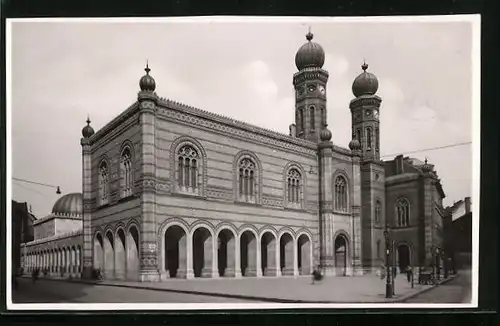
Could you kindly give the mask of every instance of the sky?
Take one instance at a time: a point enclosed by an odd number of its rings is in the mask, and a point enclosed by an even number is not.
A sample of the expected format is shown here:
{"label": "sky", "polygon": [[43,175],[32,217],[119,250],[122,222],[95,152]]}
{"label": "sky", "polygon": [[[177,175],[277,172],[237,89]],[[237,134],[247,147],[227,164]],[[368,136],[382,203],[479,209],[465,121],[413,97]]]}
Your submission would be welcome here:
{"label": "sky", "polygon": [[[89,113],[96,132],[135,101],[147,59],[156,83],[157,95],[193,106],[287,134],[289,125],[294,122],[294,93],[292,78],[295,72],[295,53],[306,41],[305,36],[310,25],[315,41],[322,46],[326,54],[324,67],[330,74],[327,90],[328,102],[328,122],[334,144],[347,148],[351,135],[350,101],[354,98],[351,88],[364,60],[379,80],[378,95],[382,98],[381,113],[381,158],[388,160],[401,153],[472,141],[472,24],[468,22],[356,22],[294,19],[289,21],[237,22],[233,18],[232,22],[183,22],[179,20],[159,22],[13,22],[11,32],[11,141],[12,177],[60,186],[63,193],[81,192],[81,130]],[[472,145],[464,145],[437,150],[420,152],[408,155],[434,164],[446,193],[445,206],[472,194]],[[58,196],[52,188],[13,181],[12,199],[30,204],[33,212],[39,218],[49,214]]]}

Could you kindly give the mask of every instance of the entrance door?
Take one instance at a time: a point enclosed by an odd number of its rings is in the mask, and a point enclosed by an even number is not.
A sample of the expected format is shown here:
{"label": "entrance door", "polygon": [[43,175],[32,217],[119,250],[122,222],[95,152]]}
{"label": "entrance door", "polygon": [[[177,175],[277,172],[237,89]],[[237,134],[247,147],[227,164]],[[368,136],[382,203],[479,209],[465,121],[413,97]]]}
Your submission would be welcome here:
{"label": "entrance door", "polygon": [[410,250],[407,244],[402,244],[398,246],[398,257],[400,273],[405,273],[406,269],[410,264]]}

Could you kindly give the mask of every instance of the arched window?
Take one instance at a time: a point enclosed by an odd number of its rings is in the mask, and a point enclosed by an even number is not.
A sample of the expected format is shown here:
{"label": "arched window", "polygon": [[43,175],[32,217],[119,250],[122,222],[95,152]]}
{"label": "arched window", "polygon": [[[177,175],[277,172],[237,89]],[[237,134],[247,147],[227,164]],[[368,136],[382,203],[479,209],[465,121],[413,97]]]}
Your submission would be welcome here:
{"label": "arched window", "polygon": [[379,145],[380,145],[379,141],[380,139],[379,130],[377,127],[375,130],[375,148],[378,153],[379,149]]}
{"label": "arched window", "polygon": [[320,126],[324,126],[326,122],[325,108],[323,107],[321,107],[321,117]]}
{"label": "arched window", "polygon": [[256,167],[255,163],[251,158],[246,157],[240,160],[238,167],[239,167],[239,192],[240,200],[249,201],[255,201],[255,185]]}
{"label": "arched window", "polygon": [[302,131],[304,132],[305,128],[305,121],[304,108],[300,108],[302,109],[299,109],[300,114],[300,118],[301,130]]}
{"label": "arched window", "polygon": [[190,145],[184,145],[179,149],[177,153],[178,161],[178,169],[177,180],[180,190],[190,192],[195,192],[198,187],[198,169],[199,165],[198,161],[200,158],[198,152]]}
{"label": "arched window", "polygon": [[381,211],[382,205],[380,201],[381,200],[377,200],[375,206],[375,223],[378,224],[381,222]]}
{"label": "arched window", "polygon": [[120,162],[121,167],[120,169],[121,177],[121,181],[122,197],[126,197],[131,195],[133,191],[133,182],[134,184],[133,175],[133,167],[131,153],[130,148],[126,147],[122,152]]}
{"label": "arched window", "polygon": [[301,182],[302,177],[300,172],[295,168],[291,168],[293,169],[290,169],[287,175],[287,200],[289,203],[296,204],[300,204],[301,200],[301,193],[300,189],[302,185],[302,180]]}
{"label": "arched window", "polygon": [[362,140],[361,129],[357,129],[357,139],[363,148],[363,145],[361,144],[363,144]]}
{"label": "arched window", "polygon": [[367,148],[369,151],[372,147],[372,129],[369,127],[367,127],[366,130],[366,142]]}
{"label": "arched window", "polygon": [[309,109],[310,121],[310,129],[313,130],[315,129],[315,109],[312,105]]}
{"label": "arched window", "polygon": [[410,216],[410,205],[409,201],[405,198],[400,198],[396,203],[396,214],[397,218],[398,226],[402,227],[409,226]]}
{"label": "arched window", "polygon": [[334,186],[335,188],[334,207],[335,210],[341,212],[347,212],[347,184],[346,179],[342,176],[337,176],[335,180],[335,184]]}
{"label": "arched window", "polygon": [[100,165],[99,166],[99,194],[100,204],[103,205],[108,203],[109,196],[108,181],[108,166],[106,161],[102,161]]}

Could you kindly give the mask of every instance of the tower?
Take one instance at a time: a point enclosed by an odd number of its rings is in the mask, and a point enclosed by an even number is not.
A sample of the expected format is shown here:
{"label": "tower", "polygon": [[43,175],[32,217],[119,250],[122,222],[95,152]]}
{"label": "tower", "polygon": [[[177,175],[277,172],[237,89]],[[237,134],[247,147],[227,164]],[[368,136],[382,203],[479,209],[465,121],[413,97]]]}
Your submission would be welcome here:
{"label": "tower", "polygon": [[92,246],[91,213],[92,196],[91,193],[92,181],[91,176],[92,172],[91,151],[91,147],[90,138],[94,135],[94,131],[90,124],[91,122],[89,116],[86,120],[87,124],[82,130],[81,147],[82,145],[82,185],[83,207],[83,227],[82,225],[83,232],[83,259],[82,278],[87,279],[92,279],[92,269],[93,259],[92,261],[93,250]]}
{"label": "tower", "polygon": [[140,185],[141,208],[140,263],[140,275],[141,281],[159,281],[160,277],[158,266],[157,254],[158,250],[156,243],[156,156],[155,144],[156,138],[155,132],[156,108],[158,97],[154,91],[156,86],[155,81],[149,73],[150,69],[147,64],[145,69],[146,73],[140,80],[139,84],[141,89],[138,94],[140,130],[141,138],[141,148],[139,153],[140,159],[140,175],[139,179]]}
{"label": "tower", "polygon": [[326,105],[326,88],[329,75],[328,72],[322,69],[325,59],[325,54],[323,48],[318,44],[312,41],[314,35],[310,32],[305,36],[308,42],[301,46],[296,54],[295,61],[298,71],[293,77],[293,84],[296,92],[295,101],[295,125],[291,125],[291,134],[296,137],[316,142],[320,141],[320,133],[327,120]]}
{"label": "tower", "polygon": [[375,75],[367,71],[368,65],[363,63],[362,68],[363,72],[354,79],[352,90],[355,97],[350,103],[350,107],[352,118],[352,138],[357,141],[353,148],[359,151],[361,156],[359,164],[360,168],[361,200],[361,262],[366,272],[374,271],[384,260],[383,232],[385,223],[385,178],[384,163],[380,161],[380,127],[379,112],[382,99],[376,95],[378,88],[378,81]]}

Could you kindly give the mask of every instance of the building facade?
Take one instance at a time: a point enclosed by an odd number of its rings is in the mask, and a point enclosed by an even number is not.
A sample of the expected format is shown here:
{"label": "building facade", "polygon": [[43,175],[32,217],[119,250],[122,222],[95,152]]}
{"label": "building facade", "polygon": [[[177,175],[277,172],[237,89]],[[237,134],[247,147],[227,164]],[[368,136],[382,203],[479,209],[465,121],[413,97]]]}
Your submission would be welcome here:
{"label": "building facade", "polygon": [[380,159],[380,115],[382,99],[377,95],[378,81],[365,64],[352,86],[354,98],[348,105],[352,115],[352,140],[346,148],[333,145],[327,123],[328,112],[326,91],[329,75],[323,68],[325,53],[309,32],[306,43],[296,52],[295,61],[298,71],[292,77],[296,93],[295,120],[290,126],[289,135],[275,132],[160,97],[155,93],[156,83],[146,66],[146,74],[141,78],[137,101],[96,133],[88,121],[82,132],[82,229],[73,235],[80,254],[77,266],[83,277],[90,277],[93,269],[100,269],[107,278],[159,281],[171,278],[222,277],[259,277],[289,275],[309,275],[318,266],[325,275],[359,275],[377,270],[384,261],[384,231],[390,228],[396,260],[424,265],[429,245],[439,245],[438,233],[434,233],[435,205],[439,206],[444,196],[439,180],[431,164],[414,164],[400,157],[386,163]]}

